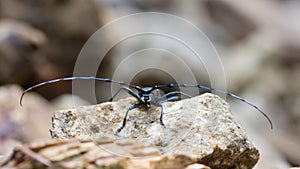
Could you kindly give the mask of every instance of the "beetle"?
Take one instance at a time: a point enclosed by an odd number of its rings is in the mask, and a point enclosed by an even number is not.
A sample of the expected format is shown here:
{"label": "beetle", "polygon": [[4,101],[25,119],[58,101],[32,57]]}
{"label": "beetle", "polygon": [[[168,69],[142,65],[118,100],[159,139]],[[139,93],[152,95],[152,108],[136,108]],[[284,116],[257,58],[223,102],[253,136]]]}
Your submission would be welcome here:
{"label": "beetle", "polygon": [[[273,129],[273,125],[271,119],[259,108],[256,105],[245,99],[232,93],[223,90],[212,88],[207,86],[195,84],[179,84],[173,83],[165,85],[157,85],[150,87],[142,87],[124,82],[122,81],[118,81],[107,78],[96,77],[92,76],[79,76],[77,77],[72,77],[60,78],[39,83],[24,90],[20,98],[20,104],[22,107],[22,101],[25,94],[30,91],[34,89],[48,84],[55,83],[62,81],[83,80],[90,80],[101,81],[109,83],[114,83],[122,86],[112,97],[109,101],[112,101],[122,90],[126,92],[137,99],[139,101],[131,105],[127,110],[123,120],[122,126],[117,129],[117,132],[120,132],[126,126],[126,122],[128,114],[131,110],[137,108],[141,106],[146,106],[148,109],[152,105],[156,106],[161,108],[160,120],[160,124],[165,127],[163,120],[163,107],[161,103],[181,100],[180,94],[189,98],[193,96],[180,91],[172,91],[162,95],[160,91],[165,88],[175,88],[184,87],[188,88],[190,87],[202,89],[208,91],[216,91],[214,92],[225,94],[231,97],[241,101],[249,105],[254,108],[262,114],[268,121],[270,125],[271,129]],[[133,91],[136,90],[137,92]]]}

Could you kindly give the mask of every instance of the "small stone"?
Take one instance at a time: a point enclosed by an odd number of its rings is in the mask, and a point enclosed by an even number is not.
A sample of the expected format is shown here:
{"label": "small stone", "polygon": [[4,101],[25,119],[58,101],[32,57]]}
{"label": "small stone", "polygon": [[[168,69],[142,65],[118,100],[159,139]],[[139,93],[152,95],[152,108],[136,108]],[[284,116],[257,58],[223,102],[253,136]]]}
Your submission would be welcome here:
{"label": "small stone", "polygon": [[29,24],[20,20],[8,19],[0,19],[0,84],[7,83],[12,83],[25,84],[35,79],[39,71],[44,71],[42,70],[38,70],[36,65],[43,63],[45,55],[45,51],[47,43],[47,38],[45,34],[41,31],[35,28]]}
{"label": "small stone", "polygon": [[22,108],[20,105],[19,100],[23,90],[20,86],[16,85],[5,85],[0,87],[0,140],[1,144],[0,149],[0,154],[7,154],[11,152],[15,145],[19,145],[25,141],[28,142],[38,139],[50,138],[48,132],[51,125],[51,118],[53,111],[56,109],[50,105],[47,101],[40,96],[32,93],[28,93],[25,97]]}
{"label": "small stone", "polygon": [[[109,102],[96,105],[79,107],[75,109],[63,110],[56,112],[53,117],[53,126],[51,129],[51,134],[53,138],[66,140],[71,139],[95,139],[100,136],[104,136],[116,140],[131,139],[144,144],[156,145],[160,152],[168,156],[179,160],[188,159],[186,164],[199,163],[206,165],[212,168],[252,168],[257,162],[259,158],[259,152],[248,138],[244,129],[231,113],[229,105],[219,97],[209,93],[207,93],[196,97],[175,102],[168,102],[163,104],[164,110],[164,118],[165,128],[159,123],[160,108],[153,106],[147,111],[137,108],[129,112],[127,123],[123,130],[119,134],[115,131],[121,126],[125,113],[131,104],[138,102],[133,98],[122,99],[116,102]],[[110,149],[110,151],[123,156],[129,154],[117,149]],[[98,126],[100,130],[94,131],[92,126]]]}
{"label": "small stone", "polygon": [[197,164],[199,163],[190,165],[184,169],[211,169],[211,168],[202,164]]}

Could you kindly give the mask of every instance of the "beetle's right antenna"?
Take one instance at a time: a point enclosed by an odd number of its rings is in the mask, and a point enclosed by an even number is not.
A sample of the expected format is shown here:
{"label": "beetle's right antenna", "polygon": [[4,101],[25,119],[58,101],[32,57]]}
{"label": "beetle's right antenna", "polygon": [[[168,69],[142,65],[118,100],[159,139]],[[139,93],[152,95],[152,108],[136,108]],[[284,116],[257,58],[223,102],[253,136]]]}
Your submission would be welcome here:
{"label": "beetle's right antenna", "polygon": [[101,78],[90,76],[91,77],[87,77],[81,76],[83,77],[73,77],[61,78],[48,81],[42,82],[33,86],[30,87],[23,91],[23,92],[20,98],[20,106],[22,106],[22,101],[25,94],[30,91],[34,89],[45,85],[62,81],[82,80],[93,80],[107,82],[119,84],[119,85],[131,87],[137,90],[138,90],[142,89],[138,86],[137,86],[120,81],[116,81],[108,78]]}

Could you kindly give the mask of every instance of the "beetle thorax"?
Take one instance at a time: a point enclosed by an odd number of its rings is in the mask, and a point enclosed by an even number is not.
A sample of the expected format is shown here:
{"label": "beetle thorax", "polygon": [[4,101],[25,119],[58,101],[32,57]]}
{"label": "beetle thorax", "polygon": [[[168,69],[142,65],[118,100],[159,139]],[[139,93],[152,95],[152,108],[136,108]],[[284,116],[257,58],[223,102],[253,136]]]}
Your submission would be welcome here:
{"label": "beetle thorax", "polygon": [[145,87],[144,89],[143,87],[143,92],[141,92],[139,93],[141,101],[144,103],[149,104],[153,104],[151,103],[155,102],[159,99],[161,95],[160,94],[160,90],[158,89],[154,89],[153,91],[153,88],[149,87]]}

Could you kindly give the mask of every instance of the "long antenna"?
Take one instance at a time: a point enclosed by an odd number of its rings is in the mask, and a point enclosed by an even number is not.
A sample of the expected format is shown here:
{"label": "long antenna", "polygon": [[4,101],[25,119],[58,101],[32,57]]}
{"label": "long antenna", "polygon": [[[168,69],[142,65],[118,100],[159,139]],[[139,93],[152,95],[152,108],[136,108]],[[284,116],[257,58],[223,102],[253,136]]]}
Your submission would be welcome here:
{"label": "long antenna", "polygon": [[273,129],[273,124],[271,120],[267,115],[268,114],[264,113],[260,108],[259,109],[256,105],[245,99],[232,93],[218,89],[213,88],[202,85],[184,84],[170,84],[166,85],[158,85],[153,88],[155,88],[159,89],[162,88],[166,88],[183,87],[197,87],[197,88],[209,91],[214,91],[220,93],[225,94],[231,97],[239,100],[251,106],[261,113],[268,121],[270,125],[271,129]]}
{"label": "long antenna", "polygon": [[34,89],[48,84],[55,83],[62,81],[82,80],[93,80],[107,82],[116,83],[116,84],[128,86],[137,89],[135,90],[139,90],[142,89],[138,86],[132,85],[125,82],[112,80],[107,78],[99,78],[91,76],[87,77],[81,76],[83,77],[74,77],[60,78],[43,82],[40,83],[30,87],[23,91],[23,92],[20,99],[20,104],[22,107],[22,101],[25,94],[30,91]]}

